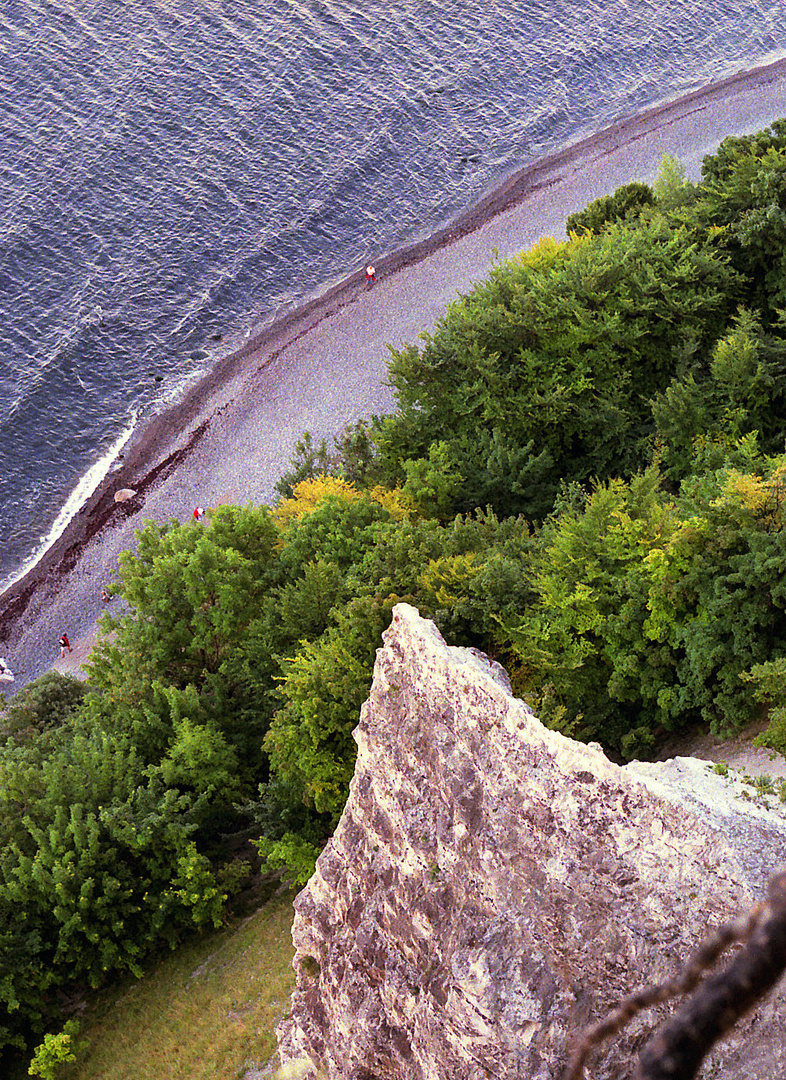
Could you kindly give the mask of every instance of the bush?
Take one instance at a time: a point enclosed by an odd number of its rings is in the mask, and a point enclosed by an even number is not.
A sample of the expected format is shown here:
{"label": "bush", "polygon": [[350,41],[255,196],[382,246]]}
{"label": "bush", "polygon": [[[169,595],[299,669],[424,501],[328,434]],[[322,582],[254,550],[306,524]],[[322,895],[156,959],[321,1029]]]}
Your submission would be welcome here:
{"label": "bush", "polygon": [[584,209],[569,216],[566,222],[566,232],[579,235],[590,232],[598,232],[611,223],[638,216],[643,208],[654,204],[655,198],[653,191],[647,184],[640,182],[631,182],[616,189],[613,194],[602,196],[592,202]]}
{"label": "bush", "polygon": [[78,1021],[68,1020],[60,1032],[56,1034],[46,1034],[43,1041],[35,1050],[28,1071],[30,1076],[38,1076],[45,1080],[56,1080],[61,1073],[62,1066],[75,1062],[78,1054],[82,1047],[74,1041],[79,1029]]}
{"label": "bush", "polygon": [[288,831],[278,842],[263,837],[254,843],[261,857],[268,869],[275,870],[283,868],[287,871],[286,876],[287,883],[299,888],[303,888],[314,873],[316,861],[319,855],[319,849],[314,845],[303,838]]}
{"label": "bush", "polygon": [[50,671],[27,684],[3,709],[0,719],[0,729],[17,737],[31,737],[44,731],[64,724],[81,708],[87,689],[84,681],[54,671]]}
{"label": "bush", "polygon": [[665,390],[689,354],[710,349],[728,322],[732,273],[710,247],[699,247],[687,229],[657,216],[635,222],[613,222],[597,234],[589,233],[561,244],[547,238],[527,252],[493,268],[489,278],[453,304],[419,348],[412,345],[393,351],[389,374],[399,402],[399,412],[379,422],[377,462],[388,484],[403,483],[421,500],[432,500],[441,519],[488,504],[501,516],[523,515],[540,520],[551,510],[562,482],[572,480],[587,485],[595,478],[628,477],[649,462],[653,429],[652,398]]}

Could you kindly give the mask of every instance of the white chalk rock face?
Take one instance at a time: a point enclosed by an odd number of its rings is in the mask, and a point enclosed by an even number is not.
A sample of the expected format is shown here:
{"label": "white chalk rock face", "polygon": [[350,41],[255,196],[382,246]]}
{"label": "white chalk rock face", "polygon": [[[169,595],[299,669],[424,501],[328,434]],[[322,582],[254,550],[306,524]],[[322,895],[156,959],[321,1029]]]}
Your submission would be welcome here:
{"label": "white chalk rock face", "polygon": [[[512,697],[504,671],[474,650],[447,646],[432,623],[401,603],[377,655],[372,690],[357,729],[358,759],[348,804],[310,882],[297,899],[294,928],[297,980],[290,1017],[278,1030],[282,1062],[305,1058],[331,1080],[485,1080],[490,1077],[557,1080],[577,1034],[638,986],[670,976],[709,931],[750,907],[786,850],[784,818],[740,798],[735,786],[690,759],[656,765],[615,766],[599,751],[545,729],[523,702]],[[778,989],[712,1056],[702,1075],[723,1075],[726,1080],[786,1075],[784,994]],[[593,1080],[620,1080],[631,1072],[637,1051],[669,1010],[664,1007],[644,1014],[592,1059]]]}

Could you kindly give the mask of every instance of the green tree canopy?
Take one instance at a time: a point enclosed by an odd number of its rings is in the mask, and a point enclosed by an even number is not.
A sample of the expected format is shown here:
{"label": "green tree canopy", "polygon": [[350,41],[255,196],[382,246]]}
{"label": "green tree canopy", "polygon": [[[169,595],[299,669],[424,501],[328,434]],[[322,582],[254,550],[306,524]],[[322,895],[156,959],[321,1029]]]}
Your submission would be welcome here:
{"label": "green tree canopy", "polygon": [[732,273],[721,257],[692,240],[686,229],[657,216],[631,223],[613,222],[598,235],[589,234],[560,244],[547,239],[528,252],[493,268],[488,280],[451,305],[433,333],[423,335],[423,346],[393,350],[390,370],[400,412],[379,422],[380,467],[388,469],[388,482],[405,479],[404,461],[429,458],[439,440],[439,468],[462,479],[454,493],[444,487],[445,513],[475,509],[479,494],[499,513],[542,517],[550,508],[563,478],[587,483],[594,477],[627,476],[646,463],[653,426],[651,399],[666,388],[686,357],[711,348],[727,322]]}

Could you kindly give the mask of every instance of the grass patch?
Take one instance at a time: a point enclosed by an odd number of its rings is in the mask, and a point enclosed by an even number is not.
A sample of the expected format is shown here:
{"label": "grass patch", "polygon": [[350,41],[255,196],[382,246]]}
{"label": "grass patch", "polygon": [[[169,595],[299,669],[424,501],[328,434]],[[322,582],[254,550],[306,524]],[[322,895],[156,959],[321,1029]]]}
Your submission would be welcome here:
{"label": "grass patch", "polygon": [[149,1080],[153,1077],[175,1080],[239,1080],[254,1063],[265,1063],[275,1051],[275,1026],[288,1010],[294,979],[291,934],[293,893],[272,900],[251,916],[226,929],[200,938],[165,956],[141,980],[101,994],[85,1018],[80,1035],[90,1044],[76,1065],[65,1074],[69,1080]]}

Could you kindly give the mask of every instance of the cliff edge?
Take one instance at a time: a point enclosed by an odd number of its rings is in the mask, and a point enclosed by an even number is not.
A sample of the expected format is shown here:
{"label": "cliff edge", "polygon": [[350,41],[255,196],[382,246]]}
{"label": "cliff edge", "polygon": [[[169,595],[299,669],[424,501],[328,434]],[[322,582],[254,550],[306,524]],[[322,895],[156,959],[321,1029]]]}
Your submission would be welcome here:
{"label": "cliff edge", "polygon": [[[307,888],[297,897],[293,932],[297,981],[290,1018],[278,1029],[282,1062],[304,1057],[331,1080],[391,1080],[395,1078],[557,1080],[577,1034],[637,987],[670,976],[708,932],[749,908],[786,851],[786,822],[779,812],[743,798],[738,786],[691,759],[619,768],[597,750],[544,728],[526,704],[512,696],[505,671],[474,650],[447,646],[434,625],[408,605],[399,604],[377,656],[372,689],[357,728],[358,758],[348,804]],[[740,1078],[786,1075],[786,1042],[783,1038],[784,990],[780,987],[708,1058],[701,1075]],[[597,1054],[589,1071],[594,1080],[618,1080],[630,1074],[640,1046],[669,1011],[663,1006],[642,1015]]]}

